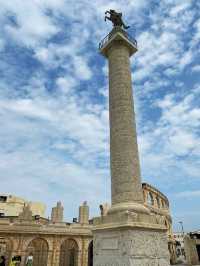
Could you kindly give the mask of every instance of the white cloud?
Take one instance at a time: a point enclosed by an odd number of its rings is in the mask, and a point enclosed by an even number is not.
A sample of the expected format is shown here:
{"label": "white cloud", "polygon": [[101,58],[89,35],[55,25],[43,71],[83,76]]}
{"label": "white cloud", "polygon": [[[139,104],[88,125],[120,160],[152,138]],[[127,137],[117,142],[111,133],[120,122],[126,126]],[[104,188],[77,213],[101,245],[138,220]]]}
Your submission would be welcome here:
{"label": "white cloud", "polygon": [[58,87],[62,92],[66,94],[70,92],[71,89],[77,85],[77,81],[73,78],[71,76],[68,76],[64,77],[59,77],[56,81],[56,85],[57,83]]}
{"label": "white cloud", "polygon": [[[57,199],[58,195],[56,191],[60,191],[59,196],[64,203],[65,207],[70,209],[74,214],[77,207],[77,202],[71,202],[76,194],[76,200],[80,203],[86,199],[92,204],[93,214],[100,201],[105,201],[109,191],[103,188],[105,184],[104,177],[109,175],[108,170],[104,168],[96,166],[96,162],[106,157],[108,144],[108,111],[101,106],[97,106],[76,97],[76,91],[72,91],[70,96],[65,97],[57,95],[54,99],[47,93],[43,94],[42,89],[39,94],[31,94],[32,99],[5,99],[4,97],[0,103],[0,115],[1,124],[3,128],[0,133],[1,144],[0,161],[2,186],[7,193],[13,193],[34,200],[36,194],[38,200],[45,201],[50,208]],[[58,86],[63,86],[66,90],[66,83],[69,87],[68,79],[58,78]],[[8,178],[12,184],[8,184]],[[95,193],[90,193],[90,191],[95,191]]]}
{"label": "white cloud", "polygon": [[[191,182],[197,178],[198,174],[200,147],[199,124],[200,126],[200,109],[194,103],[195,99],[198,97],[199,91],[195,89],[186,96],[182,95],[180,99],[180,93],[166,95],[163,99],[153,103],[161,110],[161,115],[156,123],[147,124],[146,127],[141,129],[143,133],[139,136],[139,145],[141,154],[142,168],[143,175],[146,176],[152,175],[164,179],[169,182],[173,182],[172,179],[180,180],[183,174],[190,177]],[[173,177],[167,175],[172,171]]]}
{"label": "white cloud", "polygon": [[11,100],[7,101],[5,100],[1,102],[0,103],[0,108],[3,110],[10,111],[23,116],[34,117],[36,117],[40,119],[51,120],[52,118],[51,113],[47,110],[44,108],[43,103],[41,106],[41,103],[37,102],[32,101],[34,100],[26,99],[22,99],[20,100]]}
{"label": "white cloud", "polygon": [[86,61],[86,59],[80,56],[76,56],[73,58],[74,68],[74,69],[76,73],[77,78],[84,80],[87,80],[91,78],[92,74],[92,73]]}
{"label": "white cloud", "polygon": [[175,16],[179,15],[179,13],[184,11],[190,7],[191,3],[189,0],[188,2],[184,2],[179,4],[179,5],[174,6],[170,11],[170,15]]}
{"label": "white cloud", "polygon": [[176,131],[170,136],[169,137],[170,147],[171,145],[170,149],[173,150],[174,154],[176,154],[180,156],[187,155],[188,155],[189,152],[191,152],[199,146],[199,138],[190,132],[187,132],[186,130],[183,132],[179,130],[176,133]]}
{"label": "white cloud", "polygon": [[56,25],[54,25],[52,21],[36,3],[32,1],[23,2],[19,0],[15,0],[11,2],[9,1],[1,3],[1,11],[5,16],[7,12],[12,12],[16,19],[17,25],[7,24],[4,29],[10,37],[12,37],[14,40],[27,46],[33,47],[39,43],[49,38],[53,35],[58,32]]}
{"label": "white cloud", "polygon": [[49,54],[49,50],[46,48],[43,47],[41,48],[37,50],[36,49],[35,56],[36,58],[42,62],[47,63],[48,61],[52,61],[50,59],[51,55]]}
{"label": "white cloud", "polygon": [[195,31],[195,32],[193,36],[193,38],[191,42],[191,46],[192,46],[196,47],[194,46],[198,45],[200,36],[200,19],[199,19],[197,20],[196,20],[193,26]]}
{"label": "white cloud", "polygon": [[200,72],[200,65],[196,65],[194,66],[193,66],[191,70],[193,71],[191,72]]}
{"label": "white cloud", "polygon": [[180,60],[180,64],[179,62],[181,69],[185,69],[183,68],[185,67],[191,63],[194,55],[192,51],[190,50],[186,52],[185,52],[183,56]]}

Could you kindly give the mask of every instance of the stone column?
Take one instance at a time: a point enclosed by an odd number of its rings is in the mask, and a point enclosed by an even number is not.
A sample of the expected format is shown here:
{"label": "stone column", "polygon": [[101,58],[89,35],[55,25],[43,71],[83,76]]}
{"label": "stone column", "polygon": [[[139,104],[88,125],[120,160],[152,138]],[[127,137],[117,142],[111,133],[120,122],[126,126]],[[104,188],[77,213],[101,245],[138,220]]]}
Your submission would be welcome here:
{"label": "stone column", "polygon": [[51,266],[52,264],[52,256],[53,258],[52,253],[53,255],[53,250],[49,250],[48,252],[47,265],[47,266]]}
{"label": "stone column", "polygon": [[112,46],[108,51],[109,69],[109,95],[110,117],[110,146],[112,189],[112,205],[119,203],[136,201],[137,202],[142,202],[142,190],[140,176],[140,171],[138,153],[136,130],[134,110],[132,93],[130,61],[129,59],[130,53],[129,49],[123,41],[115,41]]}
{"label": "stone column", "polygon": [[80,265],[84,266],[88,266],[88,251],[89,241],[91,240],[83,238],[82,241],[82,264]]}
{"label": "stone column", "polygon": [[134,106],[132,91],[131,71],[130,62],[130,56],[136,52],[137,50],[136,46],[126,37],[126,33],[116,26],[109,35],[108,44],[101,47],[100,52],[109,60],[109,103],[110,125],[110,154],[111,176],[112,207],[110,212],[115,212],[115,211],[131,209],[142,212],[147,212],[143,206],[144,201],[143,199],[139,160],[137,140]]}
{"label": "stone column", "polygon": [[52,257],[51,262],[51,266],[59,266],[60,258],[60,254],[61,242],[61,238],[59,237],[54,237],[53,242]]}
{"label": "stone column", "polygon": [[86,200],[79,208],[79,223],[82,224],[88,224],[89,222],[89,205],[88,207]]}
{"label": "stone column", "polygon": [[140,172],[135,119],[131,77],[130,56],[137,51],[136,42],[130,39],[126,32],[119,27],[115,27],[109,34],[100,44],[100,52],[109,60],[109,98],[110,120],[110,142],[112,205],[107,214],[93,219],[94,226],[93,229],[93,250],[94,266],[118,265],[129,266],[137,266],[156,265],[169,266],[169,255],[167,241],[166,227],[164,223],[164,217],[150,213],[150,210],[144,204]]}

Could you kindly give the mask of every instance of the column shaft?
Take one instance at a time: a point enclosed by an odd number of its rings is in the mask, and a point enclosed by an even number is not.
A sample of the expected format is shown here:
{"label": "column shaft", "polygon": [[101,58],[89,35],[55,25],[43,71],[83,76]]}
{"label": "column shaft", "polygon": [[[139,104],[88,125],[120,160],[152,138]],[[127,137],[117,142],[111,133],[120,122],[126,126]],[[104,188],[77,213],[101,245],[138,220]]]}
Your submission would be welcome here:
{"label": "column shaft", "polygon": [[110,155],[112,186],[112,205],[129,202],[143,202],[141,181],[138,151],[136,130],[134,108],[132,92],[131,72],[129,55],[130,57],[130,52],[126,45],[124,45],[123,41],[115,41],[112,45],[108,52],[109,68],[109,95],[110,117]]}

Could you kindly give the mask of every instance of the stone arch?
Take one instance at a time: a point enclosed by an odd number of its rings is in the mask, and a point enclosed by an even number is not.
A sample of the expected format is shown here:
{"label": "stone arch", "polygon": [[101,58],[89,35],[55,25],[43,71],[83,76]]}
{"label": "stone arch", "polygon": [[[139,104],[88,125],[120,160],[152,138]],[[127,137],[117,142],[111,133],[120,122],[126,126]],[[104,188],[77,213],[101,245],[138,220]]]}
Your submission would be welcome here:
{"label": "stone arch", "polygon": [[93,240],[89,243],[88,248],[88,266],[93,266]]}
{"label": "stone arch", "polygon": [[0,255],[5,257],[6,261],[6,266],[9,265],[9,264],[11,257],[13,249],[14,244],[12,240],[11,239],[6,237],[1,237],[0,235]]}
{"label": "stone arch", "polygon": [[165,202],[162,198],[161,202],[162,208],[165,208]]}
{"label": "stone arch", "polygon": [[49,247],[47,240],[43,238],[39,237],[31,240],[28,245],[26,251],[27,256],[30,255],[34,256],[33,257],[33,266],[47,266],[48,261],[48,257]]}
{"label": "stone arch", "polygon": [[147,202],[148,204],[153,206],[154,205],[154,201],[153,194],[150,192],[148,192],[147,198]]}
{"label": "stone arch", "polygon": [[41,236],[38,234],[39,235],[35,235],[31,237],[29,236],[24,239],[24,244],[23,246],[24,250],[27,250],[28,247],[32,240],[33,241],[35,239],[42,239],[47,243],[48,249],[48,250],[52,249],[53,245],[52,247],[52,244],[50,240],[50,237]]}
{"label": "stone arch", "polygon": [[69,239],[65,239],[61,244],[60,249],[60,255],[59,266],[78,266],[78,256],[79,248],[78,244],[76,240],[71,238],[67,238]]}
{"label": "stone arch", "polygon": [[165,225],[168,230],[169,228],[169,224],[166,218],[165,221]]}
{"label": "stone arch", "polygon": [[159,208],[161,207],[160,200],[159,196],[156,196],[156,201],[158,209]]}

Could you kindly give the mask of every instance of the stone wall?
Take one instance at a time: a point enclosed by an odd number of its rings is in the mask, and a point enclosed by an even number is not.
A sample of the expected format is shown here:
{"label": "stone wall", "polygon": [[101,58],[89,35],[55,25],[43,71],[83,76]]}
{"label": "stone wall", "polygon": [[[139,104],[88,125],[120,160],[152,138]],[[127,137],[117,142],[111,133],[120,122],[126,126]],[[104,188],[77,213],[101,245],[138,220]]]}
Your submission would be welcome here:
{"label": "stone wall", "polygon": [[[50,223],[45,225],[34,222],[28,222],[16,222],[13,224],[9,223],[0,225],[0,255],[5,255],[6,259],[6,266],[8,266],[10,261],[13,256],[21,256],[22,261],[20,265],[25,265],[25,262],[29,254],[33,252],[33,258],[35,255],[35,264],[37,260],[37,266],[62,266],[66,265],[62,263],[61,256],[64,256],[67,260],[67,256],[71,256],[70,249],[70,243],[75,243],[74,246],[75,257],[75,266],[88,266],[88,249],[89,245],[92,240],[91,225],[83,226],[85,225],[76,224],[66,225],[68,224],[58,226]],[[61,251],[63,242],[68,243],[69,241],[69,251],[68,249],[64,255]]]}
{"label": "stone wall", "polygon": [[167,234],[168,236],[168,247],[170,254],[170,260],[172,264],[176,264],[176,244],[173,233],[172,228],[172,219],[170,214],[169,203],[168,199],[164,194],[154,187],[153,186],[146,183],[142,183],[143,192],[144,202],[146,206],[150,209],[151,212],[157,214],[157,215],[161,215],[165,217],[165,224],[168,230]]}

